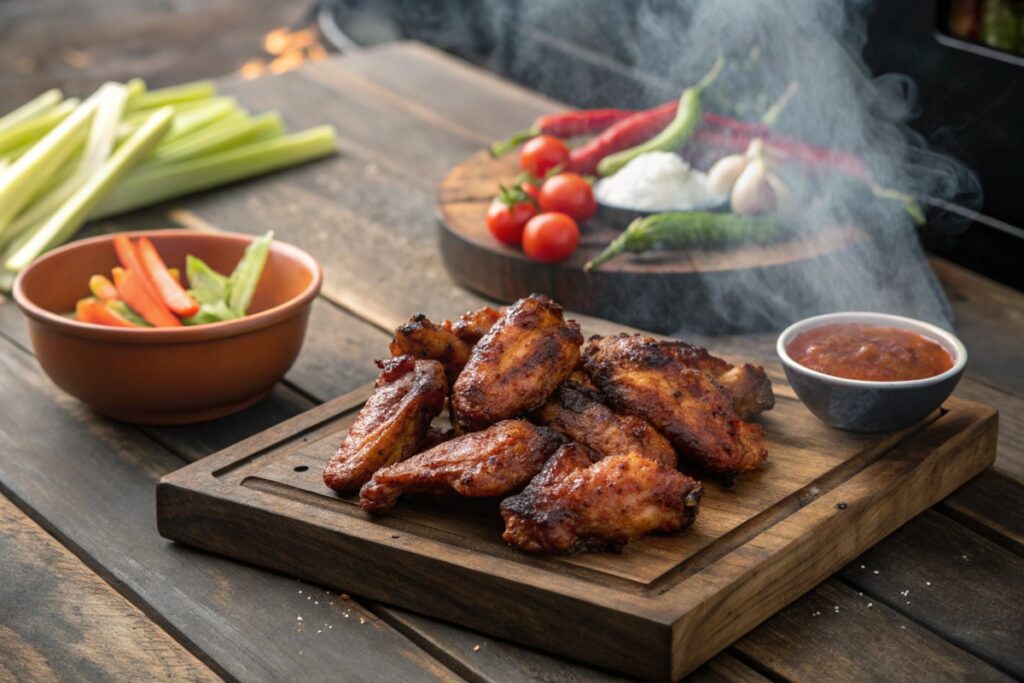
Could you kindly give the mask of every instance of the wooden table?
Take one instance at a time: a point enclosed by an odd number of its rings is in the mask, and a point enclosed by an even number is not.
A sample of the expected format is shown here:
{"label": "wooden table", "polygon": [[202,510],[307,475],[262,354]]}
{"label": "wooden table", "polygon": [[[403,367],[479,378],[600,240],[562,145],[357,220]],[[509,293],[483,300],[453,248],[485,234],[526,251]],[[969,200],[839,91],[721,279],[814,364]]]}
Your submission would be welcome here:
{"label": "wooden table", "polygon": [[[242,414],[193,427],[137,427],[100,418],[50,384],[32,356],[23,321],[11,301],[0,303],[0,641],[0,680],[106,679],[373,680],[609,681],[613,676],[380,604],[375,604],[165,542],[154,530],[154,483],[161,475],[371,380],[392,328],[417,310],[442,318],[479,305],[482,300],[450,282],[436,253],[435,185],[447,169],[492,139],[519,128],[557,105],[418,44],[396,44],[254,81],[225,80],[223,88],[254,110],[279,109],[294,128],[329,122],[339,128],[341,153],[332,159],[90,227],[93,232],[176,224],[257,233],[267,230],[314,253],[324,264],[325,281],[302,356],[269,398]],[[895,533],[692,674],[695,680],[938,680],[1004,680],[1024,677],[1024,388],[1020,349],[1024,334],[1024,296],[935,259],[972,360],[957,394],[997,406],[1002,414],[997,465]],[[773,369],[771,334],[701,340],[716,349],[761,358]],[[588,331],[601,331],[603,323],[587,320]]]}

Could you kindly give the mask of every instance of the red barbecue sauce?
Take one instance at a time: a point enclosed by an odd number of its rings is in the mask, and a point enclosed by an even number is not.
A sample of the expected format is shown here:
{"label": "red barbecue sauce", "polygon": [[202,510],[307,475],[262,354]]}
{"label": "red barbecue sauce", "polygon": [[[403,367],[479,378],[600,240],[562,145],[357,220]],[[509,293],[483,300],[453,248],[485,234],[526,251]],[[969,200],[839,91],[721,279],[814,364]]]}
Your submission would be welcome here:
{"label": "red barbecue sauce", "polygon": [[901,381],[919,379],[935,376],[953,367],[954,363],[951,353],[938,343],[909,330],[858,323],[836,323],[813,328],[795,337],[786,347],[787,352],[794,361],[813,370],[841,378],[874,381]]}

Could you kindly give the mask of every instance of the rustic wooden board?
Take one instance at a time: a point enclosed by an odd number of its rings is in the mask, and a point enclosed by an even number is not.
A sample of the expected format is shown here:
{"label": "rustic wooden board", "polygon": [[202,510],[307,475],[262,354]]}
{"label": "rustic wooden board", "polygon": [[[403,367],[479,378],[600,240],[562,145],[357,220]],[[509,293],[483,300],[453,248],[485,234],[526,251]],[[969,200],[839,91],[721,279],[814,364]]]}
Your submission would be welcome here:
{"label": "rustic wooden board", "polygon": [[[602,219],[602,213],[581,226],[580,246],[568,260],[555,264],[541,264],[528,259],[520,249],[503,245],[491,236],[485,224],[486,210],[501,183],[509,184],[518,172],[514,155],[495,161],[483,150],[452,168],[440,184],[438,209],[441,228],[441,251],[447,271],[458,283],[506,303],[535,292],[544,292],[571,310],[666,334],[682,329],[710,333],[746,331],[760,327],[761,321],[787,322],[793,310],[801,310],[804,316],[822,312],[808,293],[785,286],[807,268],[864,245],[869,238],[863,230],[852,226],[822,227],[813,237],[785,238],[773,243],[632,255],[616,259],[588,274],[581,269],[585,262],[596,255],[626,227],[625,223]],[[711,289],[724,296],[730,305],[718,309],[707,305]],[[778,309],[777,292],[786,291],[786,310]],[[774,293],[758,299],[757,291]]]}
{"label": "rustic wooden board", "polygon": [[[403,501],[391,515],[374,519],[361,511],[353,497],[339,498],[322,484],[321,471],[370,390],[364,389],[332,401],[162,479],[157,489],[158,529],[166,537],[553,652],[652,680],[677,680],[812,587],[874,543],[984,469],[994,459],[997,423],[993,409],[954,398],[922,424],[900,433],[883,436],[856,435],[826,428],[781,386],[777,408],[763,417],[771,455],[765,467],[727,490],[709,481],[702,511],[693,529],[681,534],[651,537],[632,544],[621,554],[589,554],[560,558],[532,557],[506,547],[500,540],[501,522],[493,502],[413,498]],[[552,619],[575,626],[552,639]]]}

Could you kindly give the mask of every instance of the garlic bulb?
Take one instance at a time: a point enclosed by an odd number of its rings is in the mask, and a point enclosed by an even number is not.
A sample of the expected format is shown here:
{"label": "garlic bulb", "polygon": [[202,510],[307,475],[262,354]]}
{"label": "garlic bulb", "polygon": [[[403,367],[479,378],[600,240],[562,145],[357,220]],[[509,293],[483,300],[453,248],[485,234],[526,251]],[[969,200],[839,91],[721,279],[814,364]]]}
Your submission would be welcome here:
{"label": "garlic bulb", "polygon": [[710,190],[719,195],[729,195],[733,211],[742,214],[768,213],[775,210],[780,201],[785,201],[789,196],[789,191],[783,183],[771,170],[770,164],[765,153],[764,142],[760,139],[753,139],[743,155],[730,155],[719,160],[709,170],[707,183]]}
{"label": "garlic bulb", "polygon": [[724,157],[715,163],[709,170],[707,176],[707,186],[714,194],[727,197],[740,175],[748,164],[747,156],[738,154]]}
{"label": "garlic bulb", "polygon": [[766,213],[776,209],[776,194],[769,178],[770,174],[763,159],[759,158],[750,161],[734,184],[730,197],[733,211],[740,214],[749,214]]}

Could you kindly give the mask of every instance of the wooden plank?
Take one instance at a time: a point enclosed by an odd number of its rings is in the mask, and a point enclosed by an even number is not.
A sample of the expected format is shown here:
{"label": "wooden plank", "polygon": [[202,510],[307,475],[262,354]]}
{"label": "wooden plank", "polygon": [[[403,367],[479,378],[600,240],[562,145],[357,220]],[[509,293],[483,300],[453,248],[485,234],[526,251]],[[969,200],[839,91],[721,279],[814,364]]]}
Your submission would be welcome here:
{"label": "wooden plank", "polygon": [[154,484],[158,477],[179,467],[182,461],[132,430],[98,417],[53,387],[28,356],[5,341],[0,344],[0,375],[4,376],[6,410],[0,432],[0,487],[63,542],[72,546],[85,561],[218,673],[242,680],[301,678],[312,680],[370,677],[401,680],[454,680],[453,674],[358,604],[336,599],[311,608],[292,579],[248,568],[162,541],[152,527]]}
{"label": "wooden plank", "polygon": [[1021,646],[1024,642],[1024,603],[1019,598],[1024,592],[1024,560],[935,512],[929,511],[908,522],[905,527],[843,569],[840,576],[856,588],[874,596],[877,601],[895,608],[939,635],[1018,679],[1024,677],[1024,661],[1021,657]]}
{"label": "wooden plank", "polygon": [[303,3],[274,0],[210,0],[198,4],[189,0],[80,0],[70,3],[59,0],[31,0],[31,2],[0,2],[0,62],[6,66],[0,74],[0,110],[6,111],[51,87],[64,87],[69,94],[86,95],[106,80],[124,81],[137,75],[156,87],[216,76],[237,70],[246,60],[262,55],[261,40],[266,31],[299,20],[307,10]]}
{"label": "wooden plank", "polygon": [[1017,396],[1024,396],[1024,369],[1020,367],[1021,341],[1024,337],[1024,294],[1009,287],[1002,285],[943,259],[932,257],[931,263],[954,309],[957,330],[968,349],[971,371],[996,387],[1000,387]]}
{"label": "wooden plank", "polygon": [[0,494],[0,577],[0,605],[0,680],[42,681],[87,679],[96,680],[115,680],[129,677],[170,681],[220,681],[219,677],[189,653],[6,499]]}
{"label": "wooden plank", "polygon": [[[979,659],[964,652],[907,618],[848,587],[831,582],[796,601],[737,643],[736,649],[745,656],[755,660],[774,676],[784,680],[811,681],[826,680],[840,682],[908,680],[953,681],[1002,681],[1013,680]],[[851,647],[837,648],[836,642],[849,642]]]}
{"label": "wooden plank", "polygon": [[[823,428],[795,401],[784,402],[770,415],[773,464],[724,493],[711,484],[702,515],[688,534],[643,539],[621,556],[589,555],[555,559],[531,558],[507,549],[497,537],[493,516],[465,509],[460,515],[445,514],[445,502],[402,503],[389,517],[370,519],[349,498],[340,500],[324,487],[319,473],[361,402],[359,395],[338,399],[162,480],[157,496],[160,533],[200,547],[460,623],[478,629],[647,678],[678,678],[855,556],[862,549],[984,467],[994,455],[993,414],[982,407],[952,400],[947,414],[899,441],[855,437]],[[552,641],[542,627],[553,609],[566,620],[585,619],[586,627]],[[657,648],[667,619],[672,624],[673,668],[666,670],[668,652]],[[793,475],[823,457],[830,464],[807,481]],[[505,616],[495,623],[477,605],[488,604]],[[816,444],[815,429],[832,440],[832,445]],[[771,491],[780,485],[788,493],[784,500]],[[759,511],[754,518],[740,514],[748,506]],[[785,454],[796,447],[801,453],[791,459]]]}
{"label": "wooden plank", "polygon": [[1024,485],[994,472],[986,472],[966,484],[944,500],[939,507],[940,510],[986,538],[1019,555],[1024,556]]}
{"label": "wooden plank", "polygon": [[[566,683],[588,682],[603,683],[629,680],[612,673],[590,668],[455,626],[395,608],[382,606],[375,608],[376,612],[448,666],[469,680],[503,681],[526,680]],[[723,681],[758,683],[765,681],[764,677],[730,655],[722,653],[689,675],[686,680],[695,683],[708,683]]]}

